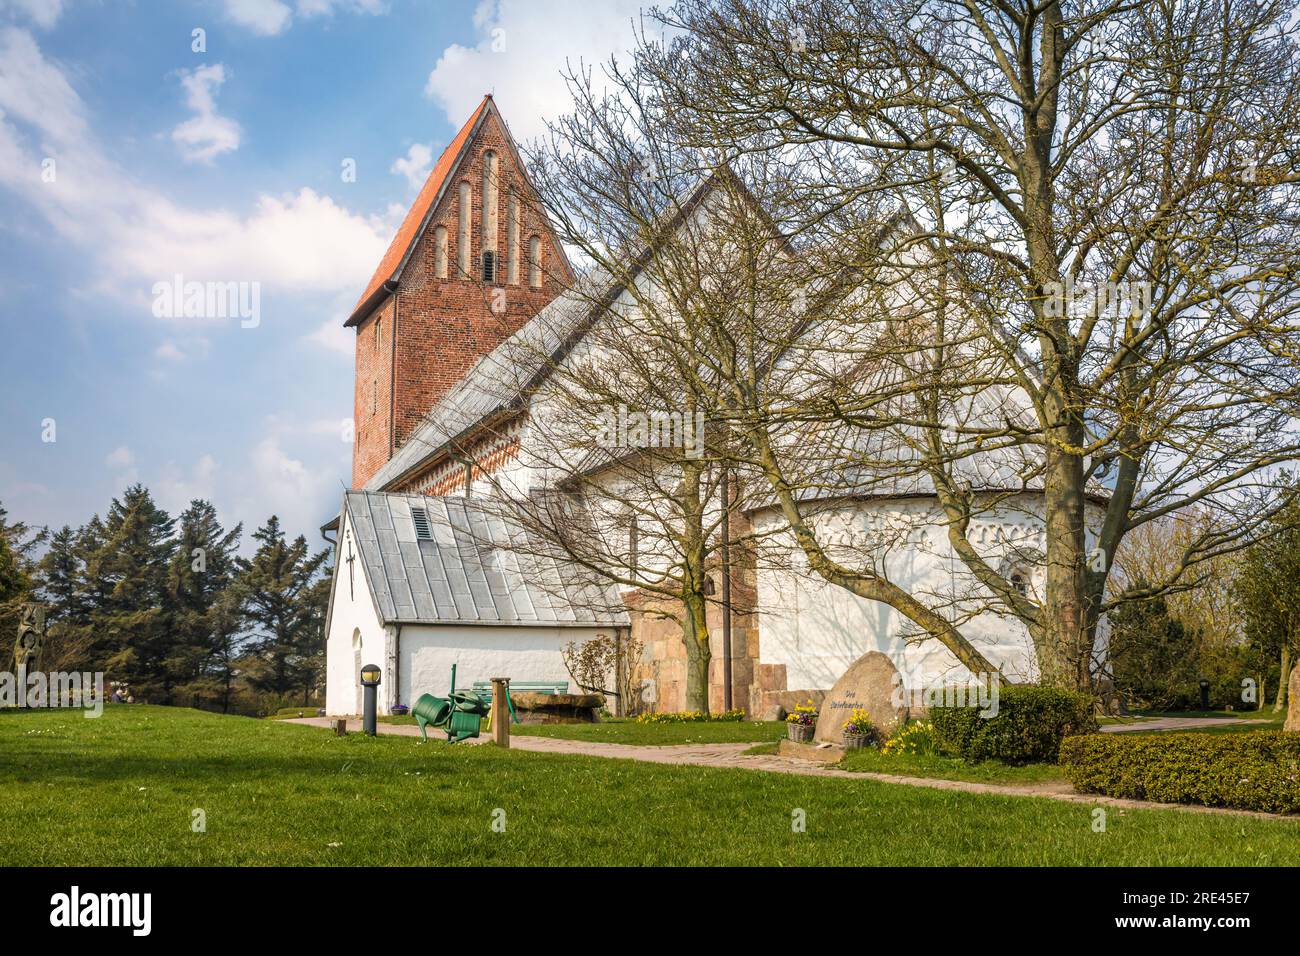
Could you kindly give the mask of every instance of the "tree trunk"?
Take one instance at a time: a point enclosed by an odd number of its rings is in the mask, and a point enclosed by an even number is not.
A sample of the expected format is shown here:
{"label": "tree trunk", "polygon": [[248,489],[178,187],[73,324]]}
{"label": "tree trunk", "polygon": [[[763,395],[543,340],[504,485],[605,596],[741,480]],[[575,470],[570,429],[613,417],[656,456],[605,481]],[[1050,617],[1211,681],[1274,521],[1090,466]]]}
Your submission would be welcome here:
{"label": "tree trunk", "polygon": [[1278,691],[1273,709],[1275,713],[1284,712],[1287,706],[1288,694],[1288,686],[1291,669],[1291,649],[1289,644],[1284,644],[1281,654],[1281,668]]}
{"label": "tree trunk", "polygon": [[702,594],[688,594],[684,597],[683,638],[687,655],[686,710],[698,711],[703,714],[709,714],[709,670],[711,658],[705,600]]}

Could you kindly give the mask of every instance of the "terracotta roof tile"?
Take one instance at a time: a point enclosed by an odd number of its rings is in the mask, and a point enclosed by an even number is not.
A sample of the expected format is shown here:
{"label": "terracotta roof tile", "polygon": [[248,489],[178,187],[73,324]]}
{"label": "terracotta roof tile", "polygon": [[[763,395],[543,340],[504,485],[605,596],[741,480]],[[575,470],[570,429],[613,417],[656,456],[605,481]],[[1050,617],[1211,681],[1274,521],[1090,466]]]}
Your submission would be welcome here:
{"label": "terracotta roof tile", "polygon": [[397,270],[452,170],[461,151],[492,98],[487,95],[440,156],[412,206],[408,212],[364,291],[357,302],[352,315],[346,324],[351,325],[363,318],[357,313],[361,308]]}

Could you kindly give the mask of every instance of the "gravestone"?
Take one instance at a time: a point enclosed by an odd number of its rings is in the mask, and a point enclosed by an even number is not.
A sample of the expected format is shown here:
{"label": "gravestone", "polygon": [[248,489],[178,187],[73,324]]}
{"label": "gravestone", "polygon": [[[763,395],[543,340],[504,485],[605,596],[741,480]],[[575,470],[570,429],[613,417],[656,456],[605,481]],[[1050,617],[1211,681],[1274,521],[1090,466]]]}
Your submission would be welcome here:
{"label": "gravestone", "polygon": [[1292,671],[1288,684],[1288,709],[1287,716],[1284,726],[1284,731],[1300,732],[1300,666],[1296,666]]}
{"label": "gravestone", "polygon": [[855,707],[866,710],[873,722],[888,737],[906,722],[908,711],[899,690],[898,672],[891,659],[883,653],[872,650],[854,662],[835,684],[822,702],[814,737],[816,741],[842,743],[842,729]]}

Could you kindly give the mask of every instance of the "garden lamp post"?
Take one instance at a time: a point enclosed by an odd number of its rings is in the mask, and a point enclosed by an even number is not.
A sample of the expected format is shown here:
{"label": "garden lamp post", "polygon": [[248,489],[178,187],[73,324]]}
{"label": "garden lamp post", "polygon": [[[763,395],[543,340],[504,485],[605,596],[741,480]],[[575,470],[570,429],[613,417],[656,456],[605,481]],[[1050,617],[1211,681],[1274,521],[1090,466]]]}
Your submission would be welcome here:
{"label": "garden lamp post", "polygon": [[1206,677],[1199,680],[1201,711],[1207,711],[1210,709],[1209,704],[1209,690],[1211,683]]}
{"label": "garden lamp post", "polygon": [[363,730],[365,734],[372,736],[377,735],[377,688],[380,683],[381,675],[381,669],[376,665],[365,665],[361,671],[361,683],[364,689],[363,716]]}

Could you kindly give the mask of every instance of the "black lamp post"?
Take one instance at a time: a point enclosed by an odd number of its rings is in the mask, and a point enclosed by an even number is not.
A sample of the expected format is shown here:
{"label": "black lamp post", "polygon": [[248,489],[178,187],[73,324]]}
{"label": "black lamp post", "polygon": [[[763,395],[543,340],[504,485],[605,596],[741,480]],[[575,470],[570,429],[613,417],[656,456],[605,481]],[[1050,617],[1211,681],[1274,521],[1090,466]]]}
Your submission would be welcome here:
{"label": "black lamp post", "polygon": [[1209,690],[1211,683],[1208,679],[1202,678],[1199,681],[1200,695],[1200,704],[1202,712],[1210,710],[1209,703]]}
{"label": "black lamp post", "polygon": [[381,675],[381,669],[376,665],[365,665],[361,670],[361,683],[364,689],[363,716],[363,730],[365,734],[372,736],[377,735],[377,688],[380,683]]}

